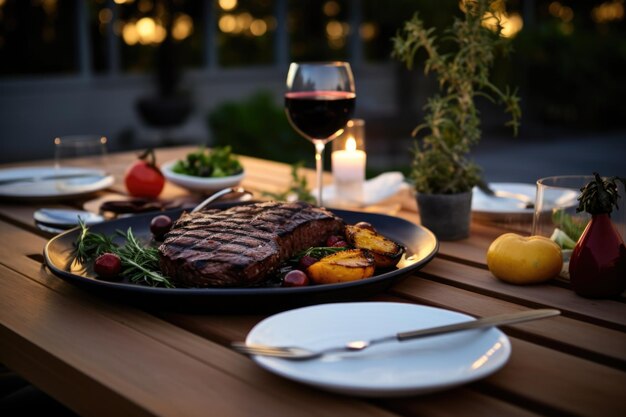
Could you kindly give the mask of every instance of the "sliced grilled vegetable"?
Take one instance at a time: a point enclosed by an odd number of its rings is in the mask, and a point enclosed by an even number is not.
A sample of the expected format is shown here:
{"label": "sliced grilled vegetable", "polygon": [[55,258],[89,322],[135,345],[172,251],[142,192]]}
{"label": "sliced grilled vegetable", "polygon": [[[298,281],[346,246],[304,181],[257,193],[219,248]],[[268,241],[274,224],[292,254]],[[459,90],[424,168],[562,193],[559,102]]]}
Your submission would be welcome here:
{"label": "sliced grilled vegetable", "polygon": [[374,257],[367,251],[356,249],[349,249],[326,256],[307,268],[306,272],[311,281],[317,284],[326,284],[353,281],[373,276],[375,269],[375,264]]}
{"label": "sliced grilled vegetable", "polygon": [[374,257],[376,266],[384,268],[396,265],[404,252],[404,248],[397,243],[370,229],[354,225],[347,225],[345,231],[348,242],[351,246],[371,252]]}

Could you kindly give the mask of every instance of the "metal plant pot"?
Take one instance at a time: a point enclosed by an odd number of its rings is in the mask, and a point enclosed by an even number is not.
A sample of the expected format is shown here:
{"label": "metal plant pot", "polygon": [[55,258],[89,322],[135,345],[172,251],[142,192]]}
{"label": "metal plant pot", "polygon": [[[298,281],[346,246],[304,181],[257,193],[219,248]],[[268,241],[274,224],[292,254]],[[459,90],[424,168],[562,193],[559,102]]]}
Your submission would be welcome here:
{"label": "metal plant pot", "polygon": [[455,194],[417,194],[417,203],[419,210],[422,225],[430,230],[436,235],[439,240],[446,241],[457,240],[467,238],[469,235],[471,216],[471,207],[472,191]]}

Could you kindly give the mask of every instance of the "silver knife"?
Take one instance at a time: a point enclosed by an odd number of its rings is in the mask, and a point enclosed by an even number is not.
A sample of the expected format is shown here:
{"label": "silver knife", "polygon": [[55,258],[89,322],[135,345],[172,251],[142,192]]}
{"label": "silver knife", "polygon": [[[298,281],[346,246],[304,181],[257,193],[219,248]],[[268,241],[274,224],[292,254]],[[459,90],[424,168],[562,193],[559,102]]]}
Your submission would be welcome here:
{"label": "silver knife", "polygon": [[232,342],[231,347],[240,352],[250,355],[270,356],[298,360],[304,360],[316,358],[328,354],[363,350],[373,345],[394,341],[398,342],[464,330],[518,323],[551,317],[559,315],[561,311],[554,309],[539,309],[505,314],[436,327],[404,332],[369,340],[355,340],[336,347],[315,351],[300,347],[292,346],[279,347],[256,344],[249,345],[244,342]]}

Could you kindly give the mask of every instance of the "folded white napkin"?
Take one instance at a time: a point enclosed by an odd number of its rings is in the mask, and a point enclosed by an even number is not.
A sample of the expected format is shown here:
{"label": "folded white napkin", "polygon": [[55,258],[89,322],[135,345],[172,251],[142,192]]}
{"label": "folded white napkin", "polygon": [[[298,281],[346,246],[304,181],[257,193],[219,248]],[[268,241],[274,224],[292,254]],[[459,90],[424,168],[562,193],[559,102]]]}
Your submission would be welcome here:
{"label": "folded white napkin", "polygon": [[[409,187],[405,180],[404,175],[400,172],[388,172],[379,175],[365,182],[363,186],[363,192],[358,201],[343,201],[344,204],[352,205],[362,207],[368,206],[376,204],[393,196],[400,191]],[[330,205],[341,202],[336,193],[336,188],[334,184],[324,187],[322,191],[325,204]]]}

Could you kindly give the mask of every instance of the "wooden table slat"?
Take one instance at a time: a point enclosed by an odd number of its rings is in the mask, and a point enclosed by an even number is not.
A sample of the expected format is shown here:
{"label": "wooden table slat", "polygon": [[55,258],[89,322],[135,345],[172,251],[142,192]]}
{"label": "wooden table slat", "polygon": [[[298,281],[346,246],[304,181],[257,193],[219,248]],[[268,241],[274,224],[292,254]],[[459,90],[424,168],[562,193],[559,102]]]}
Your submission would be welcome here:
{"label": "wooden table slat", "polygon": [[[580,356],[593,356],[595,359],[610,363],[626,370],[626,333],[572,318],[563,316],[553,318],[506,327],[508,334],[512,329],[514,335],[532,340],[538,340]],[[509,313],[528,309],[528,307],[459,288],[452,287],[441,283],[418,277],[410,277],[394,287],[392,292],[401,297],[405,297],[421,303],[458,311],[478,317]]]}
{"label": "wooden table slat", "polygon": [[464,265],[441,259],[435,259],[426,266],[420,273],[426,276],[434,277],[441,282],[445,282],[463,288],[523,304],[549,306],[563,310],[564,314],[615,327],[621,330],[626,329],[626,304],[618,300],[604,300],[597,302],[579,296],[569,289],[547,283],[527,286],[514,285],[499,281],[487,270]]}

